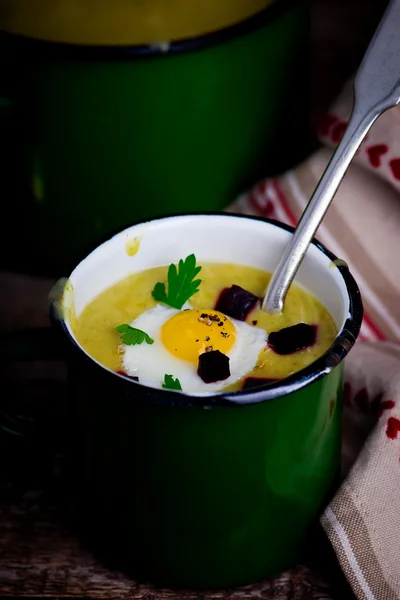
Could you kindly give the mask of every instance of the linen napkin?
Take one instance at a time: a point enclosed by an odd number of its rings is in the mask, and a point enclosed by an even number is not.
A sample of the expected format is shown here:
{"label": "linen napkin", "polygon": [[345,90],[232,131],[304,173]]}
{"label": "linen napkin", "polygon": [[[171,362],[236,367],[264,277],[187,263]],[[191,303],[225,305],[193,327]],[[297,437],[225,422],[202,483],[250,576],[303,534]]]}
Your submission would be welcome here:
{"label": "linen napkin", "polygon": [[[359,338],[346,360],[342,460],[342,484],[321,517],[321,524],[333,547],[339,562],[356,596],[361,600],[400,600],[400,106],[384,113],[373,126],[357,153],[317,234],[317,238],[340,258],[346,261],[361,290],[365,313]],[[281,176],[261,181],[227,208],[228,212],[266,216],[295,226],[346,127],[353,101],[353,86],[350,80],[327,114],[322,118],[318,128],[320,148],[304,162]]]}

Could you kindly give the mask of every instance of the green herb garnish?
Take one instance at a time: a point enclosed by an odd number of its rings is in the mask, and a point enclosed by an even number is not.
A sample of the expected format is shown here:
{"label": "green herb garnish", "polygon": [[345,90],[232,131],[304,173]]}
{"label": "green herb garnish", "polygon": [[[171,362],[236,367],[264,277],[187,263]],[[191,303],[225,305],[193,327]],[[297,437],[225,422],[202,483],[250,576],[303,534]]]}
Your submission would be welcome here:
{"label": "green herb garnish", "polygon": [[157,282],[152,292],[153,297],[157,302],[162,302],[172,307],[180,310],[185,303],[196,293],[201,282],[200,279],[194,280],[195,276],[200,272],[201,266],[196,267],[196,259],[194,254],[190,254],[184,261],[179,259],[178,270],[175,264],[170,265],[168,271],[168,292],[166,292],[165,283]]}
{"label": "green herb garnish", "polygon": [[162,386],[163,388],[177,390],[181,390],[182,392],[182,388],[180,382],[178,378],[174,379],[172,375],[169,375],[165,374],[164,378],[164,382]]}
{"label": "green herb garnish", "polygon": [[147,334],[143,331],[139,329],[133,327],[128,324],[121,324],[120,326],[116,327],[116,331],[121,334],[121,340],[124,344],[129,345],[133,345],[142,344],[145,340],[149,344],[153,344],[154,340]]}

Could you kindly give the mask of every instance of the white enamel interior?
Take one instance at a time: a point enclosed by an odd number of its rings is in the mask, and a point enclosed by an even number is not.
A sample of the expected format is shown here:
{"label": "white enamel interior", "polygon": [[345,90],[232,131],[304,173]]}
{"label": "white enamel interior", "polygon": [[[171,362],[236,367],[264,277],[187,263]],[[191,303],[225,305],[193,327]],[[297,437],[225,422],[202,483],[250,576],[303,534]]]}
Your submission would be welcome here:
{"label": "white enamel interior", "polygon": [[[75,268],[70,277],[72,285],[64,297],[65,306],[70,304],[72,293],[77,317],[82,309],[101,292],[127,276],[148,268],[174,263],[192,253],[196,255],[198,264],[205,262],[233,263],[251,266],[270,271],[274,270],[289,240],[291,234],[275,225],[247,218],[227,215],[187,215],[156,220],[133,226],[119,233],[101,245],[89,255]],[[344,281],[338,269],[332,266],[330,259],[314,246],[310,247],[297,275],[296,281],[317,296],[330,312],[340,332],[349,314],[349,298]],[[133,256],[129,256],[126,250],[130,240],[140,237],[139,251]]]}

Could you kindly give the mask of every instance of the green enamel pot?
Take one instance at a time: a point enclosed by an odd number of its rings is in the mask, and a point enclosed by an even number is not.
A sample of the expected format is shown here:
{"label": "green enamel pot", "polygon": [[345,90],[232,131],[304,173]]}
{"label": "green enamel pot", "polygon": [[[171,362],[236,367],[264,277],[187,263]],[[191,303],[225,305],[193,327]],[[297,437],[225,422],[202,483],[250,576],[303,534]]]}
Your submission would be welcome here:
{"label": "green enamel pot", "polygon": [[[254,16],[216,32],[165,44],[146,46],[86,46],[45,41],[4,33],[0,37],[0,56],[3,79],[0,92],[9,96],[6,148],[3,152],[2,203],[18,226],[21,242],[15,253],[2,252],[2,266],[20,268],[51,276],[74,264],[88,244],[97,244],[104,236],[137,220],[145,220],[161,214],[220,210],[261,177],[286,169],[306,154],[307,144],[308,4],[303,0],[278,0]],[[0,240],[6,251],[10,235],[14,228],[5,227]]]}
{"label": "green enamel pot", "polygon": [[[90,253],[66,277],[58,281],[51,293],[52,331],[64,342],[68,366],[71,404],[70,445],[71,482],[78,508],[77,521],[93,547],[139,579],[171,587],[218,588],[248,584],[274,575],[295,564],[337,484],[340,464],[343,372],[344,360],[359,334],[363,311],[359,290],[346,265],[332,262],[336,257],[315,240],[310,246],[296,280],[323,301],[336,323],[339,333],[328,351],[309,366],[283,380],[246,391],[197,396],[174,391],[146,387],[97,363],[80,347],[71,329],[70,308],[73,303],[77,316],[97,294],[126,276],[147,268],[172,263],[193,252],[200,261],[237,263],[273,271],[292,234],[292,229],[276,222],[227,214],[188,214],[161,218],[134,225],[113,236]],[[126,252],[126,241],[132,238],[140,238],[139,252],[131,257]]]}

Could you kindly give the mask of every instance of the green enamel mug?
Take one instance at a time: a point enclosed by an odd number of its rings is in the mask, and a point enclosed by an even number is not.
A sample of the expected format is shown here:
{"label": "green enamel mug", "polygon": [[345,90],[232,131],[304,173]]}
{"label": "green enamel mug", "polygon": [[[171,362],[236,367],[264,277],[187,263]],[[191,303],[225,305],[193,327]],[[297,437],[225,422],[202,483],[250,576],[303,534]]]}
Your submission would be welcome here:
{"label": "green enamel mug", "polygon": [[[325,305],[336,323],[338,333],[330,348],[314,363],[284,379],[249,390],[197,396],[169,390],[149,388],[120,373],[109,370],[91,358],[79,344],[73,333],[73,320],[94,297],[129,274],[176,261],[194,251],[198,261],[230,262],[273,271],[294,230],[274,221],[220,213],[168,216],[133,225],[103,242],[54,285],[50,299],[53,342],[47,344],[47,352],[54,355],[61,348],[67,362],[70,401],[69,454],[71,485],[77,507],[76,520],[82,535],[99,554],[113,559],[113,564],[140,579],[164,586],[195,588],[220,588],[247,584],[273,576],[296,563],[337,483],[340,468],[343,372],[345,358],[359,335],[363,311],[359,289],[347,266],[317,241],[311,244],[296,279]],[[129,239],[140,239],[139,251],[133,257],[126,250]]]}
{"label": "green enamel mug", "polygon": [[133,45],[102,45],[43,40],[3,31],[0,37],[0,58],[3,77],[0,92],[10,95],[7,149],[3,157],[8,167],[2,176],[2,201],[13,223],[18,224],[20,242],[13,253],[7,253],[13,228],[3,227],[0,243],[1,265],[55,277],[62,269],[74,264],[84,249],[131,222],[170,213],[221,210],[259,178],[288,168],[307,152],[305,141],[307,131],[308,5],[304,0],[277,0],[248,18],[215,31],[166,43]]}

